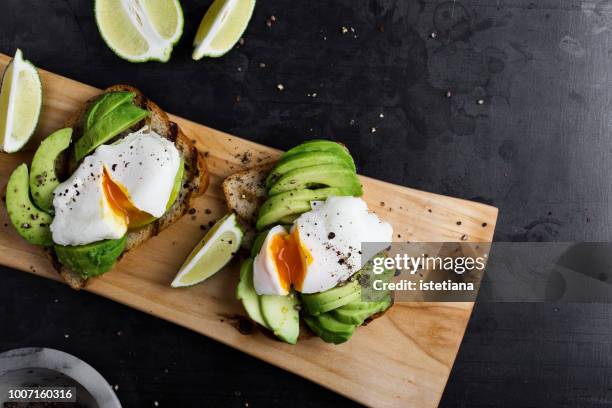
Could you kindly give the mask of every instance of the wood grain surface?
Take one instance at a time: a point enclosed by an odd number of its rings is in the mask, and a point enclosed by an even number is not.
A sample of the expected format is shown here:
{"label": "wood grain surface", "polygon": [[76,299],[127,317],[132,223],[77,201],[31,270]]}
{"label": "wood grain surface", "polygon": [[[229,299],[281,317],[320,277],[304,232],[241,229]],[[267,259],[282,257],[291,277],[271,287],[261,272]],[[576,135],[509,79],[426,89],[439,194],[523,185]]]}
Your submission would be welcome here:
{"label": "wood grain surface", "polygon": [[[396,407],[433,407],[437,405],[448,377],[472,309],[473,303],[398,303],[382,317],[359,329],[348,343],[337,346],[327,344],[315,337],[303,335],[296,347],[272,340],[268,334],[256,330],[247,334],[237,329],[245,312],[234,296],[238,273],[236,261],[200,286],[183,289],[170,289],[169,284],[189,251],[202,236],[208,223],[221,217],[226,210],[219,184],[224,177],[242,168],[278,157],[279,151],[238,138],[177,117],[172,118],[206,155],[211,176],[211,185],[205,196],[197,200],[194,214],[187,215],[159,236],[127,254],[112,271],[93,281],[87,290],[186,327],[311,380],[365,405]],[[458,241],[463,237],[470,241],[488,242],[492,240],[498,209],[486,205],[420,191],[362,177],[366,202],[384,219],[394,225],[396,241]],[[21,162],[28,162],[40,139],[60,127],[68,115],[100,90],[41,70],[44,92],[44,105],[38,133],[24,151],[17,154],[0,156],[0,183],[5,184],[11,171]],[[0,264],[53,279],[59,279],[42,250],[23,241],[9,224],[5,208],[0,213]],[[11,60],[0,54],[0,70]],[[163,109],[163,99],[158,102]]]}

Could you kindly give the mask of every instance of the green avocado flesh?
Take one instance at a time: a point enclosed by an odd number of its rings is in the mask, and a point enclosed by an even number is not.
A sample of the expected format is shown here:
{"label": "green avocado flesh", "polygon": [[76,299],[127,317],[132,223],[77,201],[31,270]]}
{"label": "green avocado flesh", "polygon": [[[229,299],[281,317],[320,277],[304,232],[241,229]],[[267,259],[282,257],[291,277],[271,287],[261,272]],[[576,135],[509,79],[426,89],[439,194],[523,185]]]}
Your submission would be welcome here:
{"label": "green avocado flesh", "polygon": [[297,308],[299,307],[299,301],[297,297],[293,292],[286,296],[262,295],[258,296],[262,315],[267,327],[273,331],[274,335],[284,342],[291,344],[296,344],[299,333],[299,312]]}
{"label": "green avocado flesh", "polygon": [[29,180],[30,191],[33,200],[37,207],[49,213],[53,213],[53,191],[60,183],[57,177],[55,169],[56,158],[69,146],[72,135],[72,128],[65,128],[55,132],[42,141],[33,158]]}
{"label": "green avocado flesh", "polygon": [[331,196],[342,196],[349,195],[346,190],[342,188],[332,187],[333,188],[309,189],[304,189],[288,191],[268,198],[260,207],[256,224],[256,228],[260,230],[268,226],[281,222],[287,216],[295,216],[311,210],[311,201],[324,200]]}
{"label": "green avocado flesh", "polygon": [[278,220],[279,224],[284,225],[289,225],[293,223],[299,216],[301,214],[291,214],[281,218]]}
{"label": "green avocado flesh", "polygon": [[345,189],[351,196],[358,196],[362,195],[362,188],[359,180],[355,172],[347,167],[336,164],[326,164],[294,169],[281,176],[271,187],[268,193],[271,196],[288,191],[300,189],[323,187],[336,187]]}
{"label": "green avocado flesh", "polygon": [[92,127],[94,123],[105,117],[110,112],[111,112],[119,106],[128,103],[132,102],[136,95],[134,92],[113,92],[104,94],[97,102],[92,105],[87,114],[85,121],[85,129],[86,131]]}
{"label": "green avocado flesh", "polygon": [[22,164],[14,170],[9,179],[6,192],[6,204],[9,218],[12,224],[20,235],[27,241],[32,244],[44,246],[51,246],[53,243],[49,226],[52,221],[52,217],[45,212],[38,209],[31,201],[29,191],[29,182],[28,169],[26,164]]}
{"label": "green avocado flesh", "polygon": [[70,269],[81,274],[85,278],[90,278],[103,274],[111,269],[119,256],[123,253],[127,240],[126,236],[119,239],[100,241],[85,245],[75,246],[68,246],[54,245],[54,249],[59,262]]}
{"label": "green avocado flesh", "polygon": [[[75,160],[78,162],[98,147],[142,120],[148,116],[149,112],[138,107],[133,104],[133,96],[123,103],[117,106],[117,100],[110,100],[110,97],[102,97],[93,105],[88,116],[86,126],[88,127],[74,145]],[[89,125],[89,117],[93,117]]]}
{"label": "green avocado flesh", "polygon": [[253,242],[251,249],[251,257],[254,258],[260,251],[266,238],[269,231],[269,229],[265,229],[257,234],[257,235]]}
{"label": "green avocado flesh", "polygon": [[236,290],[236,298],[241,301],[249,317],[254,321],[270,330],[281,340],[290,344],[295,344],[299,335],[299,300],[294,293],[284,296],[258,295],[255,290],[253,282],[253,258],[248,258],[243,262],[240,272],[240,280]]}
{"label": "green avocado flesh", "polygon": [[355,164],[347,149],[338,143],[327,140],[312,140],[292,148],[284,154],[268,176],[266,182],[268,197],[259,210],[256,226],[258,230],[271,226],[281,224],[292,224],[300,214],[311,210],[310,201],[325,200],[331,196],[362,196],[362,187],[355,171]]}
{"label": "green avocado flesh", "polygon": [[290,156],[302,153],[313,152],[328,152],[333,153],[344,160],[346,162],[352,167],[353,171],[356,171],[356,167],[354,161],[347,148],[337,142],[321,139],[315,139],[303,143],[291,149],[284,153],[281,159],[282,160]]}
{"label": "green avocado flesh", "polygon": [[354,279],[341,286],[337,286],[324,292],[309,294],[303,294],[301,296],[305,311],[309,314],[315,316],[332,310],[357,300],[361,299],[361,287],[357,279]]}
{"label": "green avocado flesh", "polygon": [[343,343],[350,339],[357,326],[357,325],[342,323],[328,313],[326,313],[316,316],[308,316],[304,317],[304,320],[311,330],[324,341],[328,343],[338,344]]}
{"label": "green avocado flesh", "polygon": [[253,259],[249,258],[243,262],[240,271],[240,280],[236,290],[236,298],[241,301],[249,317],[257,323],[269,329],[270,329],[263,318],[260,306],[259,297],[255,290],[253,282]]}
{"label": "green avocado flesh", "polygon": [[181,158],[178,171],[175,177],[173,188],[169,197],[168,204],[167,202],[166,210],[168,210],[174,203],[178,196],[182,186],[182,182],[184,174],[184,160],[185,159]]}
{"label": "green avocado flesh", "polygon": [[333,310],[329,312],[332,317],[341,322],[347,324],[361,325],[366,319],[375,314],[385,310],[392,304],[391,297],[388,293],[383,301],[371,302],[365,302],[358,300]]}
{"label": "green avocado flesh", "polygon": [[322,165],[325,164],[336,164],[345,167],[354,172],[354,164],[350,158],[350,163],[344,156],[340,156],[333,152],[318,151],[316,152],[305,152],[287,156],[283,156],[280,161],[276,164],[266,179],[266,186],[269,190],[280,177],[290,171],[305,167]]}

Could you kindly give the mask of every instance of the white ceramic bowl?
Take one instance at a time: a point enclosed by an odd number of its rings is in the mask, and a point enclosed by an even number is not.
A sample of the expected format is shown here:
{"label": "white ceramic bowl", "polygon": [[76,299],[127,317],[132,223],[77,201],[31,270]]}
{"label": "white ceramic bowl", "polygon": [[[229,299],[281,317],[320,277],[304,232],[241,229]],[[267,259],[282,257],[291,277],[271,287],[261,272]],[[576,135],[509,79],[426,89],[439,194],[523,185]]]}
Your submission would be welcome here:
{"label": "white ceramic bowl", "polygon": [[47,348],[20,348],[0,353],[0,407],[8,398],[8,390],[23,387],[39,386],[44,387],[76,387],[77,403],[88,408],[121,408],[121,404],[109,384],[93,367],[76,357],[61,351]]}

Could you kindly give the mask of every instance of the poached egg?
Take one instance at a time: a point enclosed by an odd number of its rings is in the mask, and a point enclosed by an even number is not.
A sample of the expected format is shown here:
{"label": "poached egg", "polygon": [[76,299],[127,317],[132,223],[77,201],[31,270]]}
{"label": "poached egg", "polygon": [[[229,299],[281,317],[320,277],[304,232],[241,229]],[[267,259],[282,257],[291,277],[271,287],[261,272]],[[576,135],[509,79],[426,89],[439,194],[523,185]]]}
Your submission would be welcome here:
{"label": "poached egg", "polygon": [[269,231],[258,254],[254,260],[253,279],[256,292],[260,295],[287,295],[292,287],[302,293],[316,293],[330,289],[354,275],[368,259],[362,259],[361,244],[365,242],[380,243],[380,250],[386,248],[392,241],[393,230],[390,224],[383,222],[373,213],[368,210],[367,205],[360,197],[331,197],[323,202],[313,202],[311,211],[302,214],[294,222],[288,232],[283,226],[276,226]]}
{"label": "poached egg", "polygon": [[93,154],[85,158],[71,177],[55,189],[53,202],[55,216],[50,226],[54,243],[62,245],[82,245],[106,239],[117,239],[125,235],[130,226],[141,225],[164,214],[172,191],[181,160],[180,155],[173,143],[145,127],[113,144],[99,146]]}

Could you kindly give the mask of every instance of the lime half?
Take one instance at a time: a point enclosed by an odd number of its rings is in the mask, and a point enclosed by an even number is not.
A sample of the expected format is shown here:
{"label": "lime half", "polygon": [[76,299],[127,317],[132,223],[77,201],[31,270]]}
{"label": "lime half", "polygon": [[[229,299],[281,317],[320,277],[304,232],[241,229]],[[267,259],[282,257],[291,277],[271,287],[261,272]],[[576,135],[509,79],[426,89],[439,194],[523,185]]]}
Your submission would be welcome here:
{"label": "lime half", "polygon": [[197,245],[192,251],[179,271],[171,284],[172,287],[181,287],[194,285],[205,280],[223,268],[233,257],[240,247],[243,235],[243,232],[239,226],[235,214],[230,214],[218,221]]}
{"label": "lime half", "polygon": [[178,0],[95,0],[95,14],[98,27],[102,37],[109,47],[120,57],[132,62],[139,62],[154,60],[165,62],[169,60],[174,45],[182,35],[184,22],[182,10]]}
{"label": "lime half", "polygon": [[13,59],[4,72],[0,92],[0,134],[3,152],[11,153],[20,150],[28,141],[36,130],[42,106],[42,84],[36,68],[30,62],[23,59],[22,51],[18,49]]}
{"label": "lime half", "polygon": [[206,13],[201,22],[194,40],[194,51],[192,57],[194,60],[198,60],[205,56],[212,57],[218,57],[223,55],[229,51],[238,41],[244,32],[251,18],[255,4],[255,0],[215,0]]}

